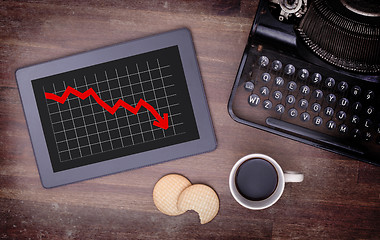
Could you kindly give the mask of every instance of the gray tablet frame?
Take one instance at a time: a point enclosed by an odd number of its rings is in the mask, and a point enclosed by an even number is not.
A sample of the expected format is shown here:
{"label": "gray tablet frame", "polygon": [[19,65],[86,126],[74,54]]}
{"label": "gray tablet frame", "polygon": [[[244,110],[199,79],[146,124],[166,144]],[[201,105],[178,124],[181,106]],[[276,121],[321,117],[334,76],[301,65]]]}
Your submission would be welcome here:
{"label": "gray tablet frame", "polygon": [[[94,50],[18,69],[16,73],[16,78],[36,160],[42,184],[45,188],[49,188],[84,180],[155,164],[184,157],[214,150],[217,146],[216,139],[198,65],[190,31],[186,27],[168,32]],[[188,89],[200,138],[195,140],[148,151],[88,165],[57,172],[53,171],[43,131],[31,81],[37,79],[70,71],[135,55],[169,47],[177,44],[179,50]]]}

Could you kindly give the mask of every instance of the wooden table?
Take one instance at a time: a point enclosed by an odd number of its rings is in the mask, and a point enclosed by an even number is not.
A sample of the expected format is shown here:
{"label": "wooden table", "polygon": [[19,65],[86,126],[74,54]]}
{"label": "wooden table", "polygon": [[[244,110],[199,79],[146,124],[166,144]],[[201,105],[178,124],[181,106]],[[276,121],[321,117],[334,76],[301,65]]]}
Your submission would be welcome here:
{"label": "wooden table", "polygon": [[[380,239],[380,168],[325,151],[237,123],[231,119],[227,111],[227,102],[258,3],[257,1],[242,0],[148,1],[98,1],[53,0],[47,1],[1,1],[0,6],[0,214],[0,239],[211,239],[287,238],[316,239]],[[191,30],[219,146],[213,152],[55,188],[46,190],[41,185],[17,88],[14,72],[18,68],[68,55],[185,26]],[[236,161],[243,156],[255,152],[268,154],[278,161],[284,169],[300,171],[305,174],[305,182],[298,184],[288,184],[282,198],[271,208],[259,211],[251,211],[240,206],[230,194],[228,184],[229,172]],[[154,205],[151,192],[157,180],[169,173],[181,173],[195,183],[204,183],[214,188],[220,199],[220,211],[212,222],[201,226],[196,213],[192,211],[176,217],[167,216],[159,212]]]}

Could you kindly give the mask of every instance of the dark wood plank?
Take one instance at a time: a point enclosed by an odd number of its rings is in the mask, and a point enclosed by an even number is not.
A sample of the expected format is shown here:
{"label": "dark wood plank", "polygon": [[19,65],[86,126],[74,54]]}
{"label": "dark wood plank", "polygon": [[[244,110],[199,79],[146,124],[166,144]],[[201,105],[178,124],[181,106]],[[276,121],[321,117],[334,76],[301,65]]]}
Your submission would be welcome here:
{"label": "dark wood plank", "polygon": [[[345,239],[377,239],[380,235],[380,197],[380,168],[360,162],[236,123],[229,116],[227,110],[228,99],[258,2],[245,0],[148,1],[94,0],[80,1],[68,0],[64,1],[3,1],[0,5],[0,215],[0,239],[96,239],[258,239],[278,238]],[[182,27],[188,27],[192,33],[203,80],[218,141],[218,148],[212,152],[135,170],[94,179],[52,189],[45,189],[41,186],[14,75],[17,68],[92,49]],[[305,182],[297,184],[287,184],[283,197],[271,208],[260,211],[250,211],[240,206],[231,196],[228,186],[229,173],[236,160],[254,151],[270,155],[278,161],[284,169],[305,172]],[[169,217],[159,212],[153,204],[152,193],[154,185],[159,178],[168,173],[179,173],[185,175],[194,183],[204,183],[214,187],[220,198],[220,212],[213,221],[205,225],[200,225],[197,214],[192,212],[175,217]]]}

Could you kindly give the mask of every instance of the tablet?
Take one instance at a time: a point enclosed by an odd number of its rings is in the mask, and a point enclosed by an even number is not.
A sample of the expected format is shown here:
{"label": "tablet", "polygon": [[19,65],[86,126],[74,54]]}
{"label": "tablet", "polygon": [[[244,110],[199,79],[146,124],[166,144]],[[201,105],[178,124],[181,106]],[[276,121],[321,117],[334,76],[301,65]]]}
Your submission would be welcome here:
{"label": "tablet", "polygon": [[94,50],[19,69],[15,73],[42,185],[47,188],[159,163],[166,161],[210,151],[216,148],[216,140],[191,35],[189,29],[180,29]]}

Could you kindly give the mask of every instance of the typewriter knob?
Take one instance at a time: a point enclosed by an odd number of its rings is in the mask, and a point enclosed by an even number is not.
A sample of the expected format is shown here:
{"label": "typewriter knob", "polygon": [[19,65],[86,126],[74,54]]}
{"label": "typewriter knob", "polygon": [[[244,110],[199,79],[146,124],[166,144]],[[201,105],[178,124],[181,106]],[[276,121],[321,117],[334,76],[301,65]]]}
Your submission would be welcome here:
{"label": "typewriter knob", "polygon": [[307,0],[271,0],[269,1],[280,6],[281,10],[278,17],[278,20],[282,21],[287,20],[292,17],[294,16],[297,18],[299,18],[305,14],[307,9]]}

